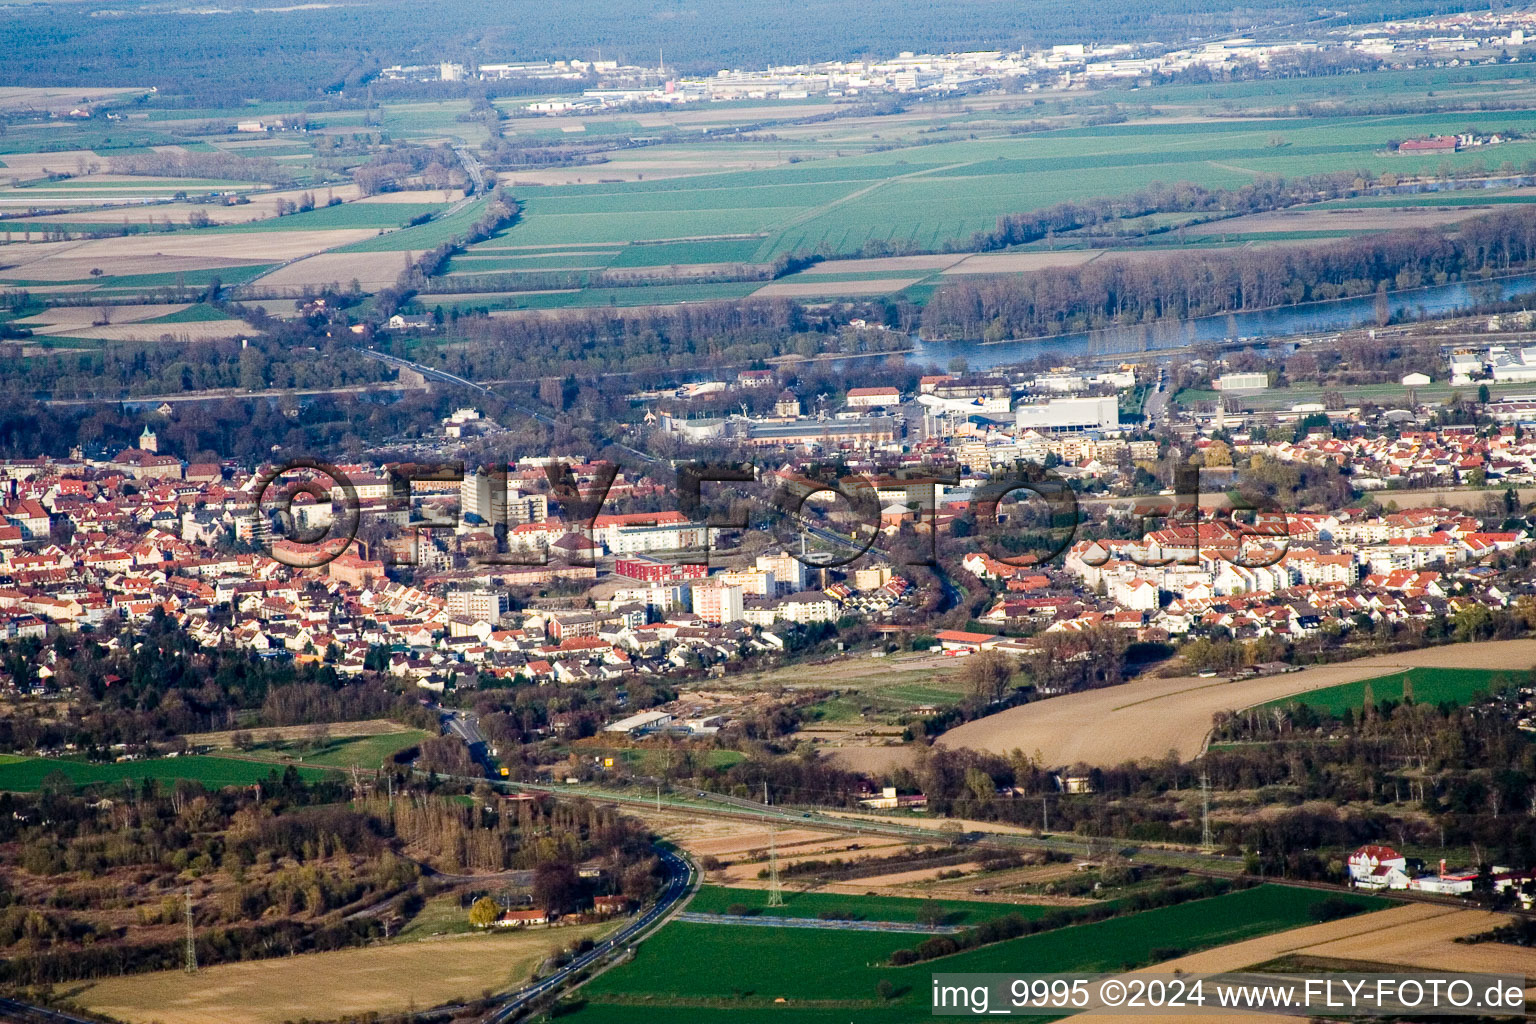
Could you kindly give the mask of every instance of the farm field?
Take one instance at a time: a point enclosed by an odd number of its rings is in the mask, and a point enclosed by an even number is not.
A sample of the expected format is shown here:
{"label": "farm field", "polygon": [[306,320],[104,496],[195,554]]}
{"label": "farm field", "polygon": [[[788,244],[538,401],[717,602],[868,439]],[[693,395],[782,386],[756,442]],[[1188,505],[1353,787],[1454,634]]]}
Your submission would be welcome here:
{"label": "farm field", "polygon": [[31,330],[36,338],[62,337],[104,340],[154,340],[166,335],[201,338],[226,337],[251,330],[243,321],[237,320],[208,305],[196,303],[93,306],[55,306],[37,314],[17,319],[13,323]]}
{"label": "farm field", "polygon": [[[455,212],[418,226],[376,235],[369,239],[352,242],[338,238],[335,243],[342,251],[350,253],[398,253],[404,251],[424,251],[435,247],[465,232],[484,215],[485,201],[477,200],[467,204]],[[380,259],[398,270],[398,257]]]}
{"label": "farm field", "polygon": [[1269,702],[1262,707],[1283,707],[1303,703],[1317,710],[1340,716],[1345,710],[1359,711],[1363,706],[1366,686],[1370,685],[1375,701],[1402,701],[1405,683],[1411,680],[1414,703],[1436,706],[1441,703],[1466,704],[1476,695],[1494,693],[1506,686],[1528,682],[1528,671],[1502,671],[1482,669],[1444,668],[1416,668],[1363,681],[1344,684],[1308,693],[1303,697],[1286,698]]}
{"label": "farm field", "polygon": [[319,206],[313,210],[223,227],[219,233],[247,231],[356,229],[360,228],[391,229],[402,228],[413,218],[437,214],[447,208],[442,204],[431,202],[404,202],[372,203],[359,201],[331,206]]}
{"label": "farm field", "polygon": [[[1243,237],[1324,233],[1335,233],[1344,236],[1361,233],[1422,228],[1439,228],[1494,211],[1497,206],[1464,204],[1355,207],[1313,206],[1237,217],[1188,226],[1182,230],[1188,237]],[[1527,201],[1536,201],[1535,194]]]}
{"label": "farm field", "polygon": [[291,1020],[399,1012],[510,988],[526,980],[532,968],[553,951],[581,938],[600,934],[612,925],[601,924],[505,934],[470,935],[206,967],[193,978],[178,970],[126,976],[71,987],[71,999],[90,1010],[136,1024],[204,1024],[215,1019],[224,1024],[280,1024]]}
{"label": "farm field", "polygon": [[[193,755],[106,764],[99,764],[53,758],[26,758],[0,764],[0,790],[36,792],[51,774],[60,773],[77,786],[140,780],[150,778],[163,782],[185,779],[201,782],[210,787],[243,786],[266,780],[277,768],[271,765],[223,757]],[[311,768],[299,767],[301,777],[312,781],[323,777],[323,773]]]}
{"label": "farm field", "polygon": [[260,743],[242,756],[285,763],[341,768],[357,767],[371,770],[376,768],[395,753],[418,744],[430,734],[419,730],[405,730],[377,735],[366,735],[332,738],[319,748],[312,748],[302,745],[302,741],[283,741]]}
{"label": "farm field", "polygon": [[767,907],[765,891],[705,884],[687,907],[691,912],[724,914],[732,904],[741,904],[750,908],[753,917],[815,918],[824,915],[871,922],[919,922],[924,908],[936,906],[945,912],[941,924],[966,926],[1016,913],[1025,918],[1040,917],[1047,911],[1045,907],[1002,903],[799,892],[786,892],[784,907]]}
{"label": "farm field", "polygon": [[1188,677],[1165,679],[1137,679],[1123,685],[1057,697],[1009,709],[945,732],[937,741],[942,746],[964,747],[1004,754],[1016,748],[1040,753],[1047,765],[1112,765],[1137,759],[1162,757],[1171,750],[1186,761],[1200,753],[1214,713],[1245,708],[1414,668],[1480,669],[1523,674],[1536,664],[1536,640],[1514,640],[1450,645],[1304,669],[1298,672],[1234,682]]}
{"label": "farm field", "polygon": [[[851,1011],[860,1022],[904,1022],[925,1011],[929,976],[934,972],[1117,970],[1167,958],[1166,951],[1210,948],[1311,924],[1310,908],[1333,894],[1266,884],[1257,888],[1119,918],[1061,928],[903,968],[878,966],[896,949],[913,946],[912,936],[884,933],[761,928],[673,923],[640,948],[634,961],[598,977],[582,990],[587,1004],[573,1016],[578,1022],[704,1020],[709,1017],[680,1012],[729,1009],[734,1021],[846,1021]],[[888,1002],[877,997],[876,986],[883,979],[893,983],[896,995]],[[1371,897],[1344,896],[1365,910],[1386,905]],[[734,953],[727,961],[717,952],[728,945]]]}
{"label": "farm field", "polygon": [[[514,174],[511,188],[525,209],[519,223],[452,262],[451,275],[537,269],[580,271],[768,263],[790,254],[854,253],[880,247],[937,249],[992,227],[1000,215],[1094,196],[1124,194],[1157,181],[1235,188],[1267,175],[1300,175],[1345,169],[1410,175],[1500,158],[1517,166],[1536,156],[1536,142],[1521,141],[1434,158],[1389,152],[1387,141],[1465,128],[1469,115],[1482,131],[1519,126],[1523,115],[1510,111],[1349,117],[1168,118],[1020,133],[1009,131],[1021,118],[978,99],[975,109],[943,117],[928,113],[781,127],[798,149],[747,143],[725,152],[711,144],[661,146],[642,154],[619,150],[594,182],[591,168]],[[1102,259],[1106,250],[1072,249],[1059,250],[835,260],[763,286],[755,295],[809,300],[896,294],[919,301],[946,274],[1013,273]],[[1411,197],[1382,208],[1315,208],[1292,215],[1260,215],[1192,227],[1150,257],[1225,241],[1288,243],[1417,225],[1446,227],[1495,207],[1464,202],[1436,208]],[[492,308],[662,304],[706,297],[649,289],[618,297],[591,287],[575,298],[494,299]],[[581,134],[635,130],[629,123],[585,117],[540,121],[533,134],[580,128]],[[1240,88],[1176,92],[1204,109]],[[884,152],[868,152],[883,138],[903,138],[906,144]],[[506,281],[470,284],[504,293]],[[944,129],[973,128],[976,134],[961,139]],[[1517,202],[1525,196],[1507,191],[1491,198]],[[652,171],[616,166],[644,159]],[[378,248],[404,244],[387,236],[374,243]],[[1188,215],[1167,215],[1169,225]]]}
{"label": "farm field", "polygon": [[[1154,181],[1189,181],[1212,187],[1235,187],[1264,174],[1298,175],[1348,167],[1410,174],[1435,168],[1434,159],[1386,153],[1386,140],[1457,129],[1469,115],[1460,114],[1115,125],[920,145],[885,153],[808,160],[793,166],[668,180],[555,186],[528,193],[524,221],[507,234],[507,244],[612,242],[760,231],[768,235],[755,255],[759,259],[826,246],[837,253],[857,249],[869,240],[900,241],[931,246],[990,227],[999,214],[1094,196],[1127,192]],[[1492,130],[1524,123],[1520,113],[1490,112],[1475,115],[1479,127]],[[1517,163],[1536,155],[1536,144],[1521,142],[1497,147],[1497,156]],[[1453,167],[1495,153],[1447,156]]]}
{"label": "farm field", "polygon": [[[308,725],[265,726],[248,729],[237,729],[185,734],[184,738],[191,747],[232,748],[234,736],[240,732],[249,732],[260,742],[302,739],[313,727]],[[334,738],[382,736],[386,734],[412,732],[409,728],[387,719],[371,719],[359,721],[327,724],[328,733]]]}
{"label": "farm field", "polygon": [[4,269],[0,271],[0,282],[93,282],[100,278],[130,278],[146,274],[171,274],[190,271],[218,270],[294,259],[323,249],[375,236],[374,229],[278,230],[224,234],[186,232],[79,241],[19,243],[3,247]]}
{"label": "farm field", "polygon": [[[811,301],[892,295],[921,303],[945,275],[1022,272],[1103,258],[1106,250],[1062,249],[886,258],[881,249],[939,248],[990,227],[1004,214],[1095,196],[1123,194],[1157,181],[1235,188],[1263,176],[1350,170],[1412,174],[1446,168],[1521,164],[1536,157],[1536,141],[1521,140],[1453,155],[1414,156],[1389,153],[1386,141],[1473,127],[1486,131],[1525,127],[1529,112],[1516,110],[1388,115],[1295,116],[1290,103],[1347,104],[1390,96],[1469,102],[1482,96],[1536,105],[1536,89],[1500,68],[1476,69],[1462,78],[1427,72],[1391,72],[1341,80],[1158,87],[1156,112],[1113,125],[1076,125],[1077,98],[1053,97],[1030,106],[1002,96],[975,96],[954,104],[919,105],[899,114],[794,122],[833,110],[826,101],[736,103],[707,109],[508,120],[509,138],[614,140],[601,165],[517,169],[503,181],[525,208],[519,223],[452,261],[446,271],[458,284],[445,308],[546,309],[645,305],[775,296]],[[0,145],[7,174],[22,186],[0,185],[0,210],[66,210],[0,222],[17,248],[0,248],[0,279],[39,292],[85,283],[124,297],[144,293],[143,275],[220,271],[226,284],[283,263],[250,293],[289,295],[335,283],[377,290],[395,282],[402,254],[420,254],[461,232],[480,216],[478,201],[444,218],[402,229],[411,218],[444,211],[461,193],[412,191],[366,197],[326,160],[327,138],[364,129],[358,110],[309,115],[311,135],[235,133],[236,120],[299,114],[299,103],[246,103],[224,108],[161,108],[150,99],[147,120],[133,125],[68,124],[51,133],[19,124]],[[1179,243],[1292,242],[1412,225],[1445,226],[1503,203],[1527,201],[1532,190],[1477,190],[1454,194],[1383,197],[1189,227]],[[154,152],[263,157],[295,176],[293,185],[126,175],[114,158]],[[423,144],[464,135],[471,146],[486,140],[465,99],[381,103],[381,128],[397,138]],[[213,225],[194,232],[97,240],[93,251],[43,253],[21,235],[185,223],[195,213],[207,214]],[[863,252],[871,259],[833,261],[774,282],[686,281],[797,254]],[[685,279],[618,289],[606,282],[523,286],[472,275],[567,270],[582,274],[659,273]],[[716,141],[702,133],[757,122],[775,125],[772,138]],[[294,202],[308,189],[322,206],[306,213],[275,217],[278,201]],[[1144,109],[1148,95],[1106,90],[1092,99]],[[657,145],[628,149],[628,138],[663,131],[678,135]],[[242,192],[249,203],[196,202],[200,194]],[[513,110],[527,101],[504,97],[497,105]],[[1140,220],[1175,225],[1182,214]],[[140,336],[112,330],[97,340]]]}
{"label": "farm field", "polygon": [[1438,907],[1438,913],[1425,913],[1415,919],[1366,935],[1348,935],[1302,948],[1296,953],[1308,961],[1333,960],[1357,963],[1366,962],[1432,970],[1503,973],[1536,978],[1536,950],[1511,944],[1457,942],[1461,938],[1488,932],[1510,921],[1506,915],[1479,910]]}
{"label": "farm field", "polygon": [[402,269],[399,253],[385,259],[376,253],[326,252],[300,259],[285,266],[279,266],[258,279],[263,289],[299,289],[306,286],[321,287],[334,283],[344,288],[354,279],[358,280],[360,287],[367,290],[375,290],[394,285]]}

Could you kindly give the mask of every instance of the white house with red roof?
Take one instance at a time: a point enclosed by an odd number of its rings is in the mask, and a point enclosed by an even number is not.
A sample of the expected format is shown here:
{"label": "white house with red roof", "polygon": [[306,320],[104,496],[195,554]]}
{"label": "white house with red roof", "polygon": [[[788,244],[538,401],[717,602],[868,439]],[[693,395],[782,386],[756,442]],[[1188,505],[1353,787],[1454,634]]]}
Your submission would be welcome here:
{"label": "white house with red roof", "polygon": [[1368,844],[1357,849],[1348,857],[1347,868],[1353,885],[1368,888],[1406,888],[1409,882],[1406,857],[1393,848],[1384,845]]}

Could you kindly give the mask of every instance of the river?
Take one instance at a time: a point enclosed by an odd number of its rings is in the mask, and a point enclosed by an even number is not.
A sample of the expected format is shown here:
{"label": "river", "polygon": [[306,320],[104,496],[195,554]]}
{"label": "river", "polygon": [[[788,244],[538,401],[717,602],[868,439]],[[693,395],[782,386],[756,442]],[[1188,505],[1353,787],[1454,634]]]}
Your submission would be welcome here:
{"label": "river", "polygon": [[[971,341],[916,341],[908,358],[911,362],[945,368],[954,357],[963,357],[971,370],[982,370],[1029,360],[1042,355],[1059,355],[1069,362],[1071,358],[1134,355],[1240,338],[1269,339],[1341,330],[1369,325],[1375,321],[1375,294],[1354,298],[1307,303],[1249,312],[1099,330],[1051,337],[994,343]],[[1443,317],[1536,290],[1536,274],[1523,274],[1486,282],[1458,282],[1390,293],[1388,297],[1392,314],[1406,318]]]}

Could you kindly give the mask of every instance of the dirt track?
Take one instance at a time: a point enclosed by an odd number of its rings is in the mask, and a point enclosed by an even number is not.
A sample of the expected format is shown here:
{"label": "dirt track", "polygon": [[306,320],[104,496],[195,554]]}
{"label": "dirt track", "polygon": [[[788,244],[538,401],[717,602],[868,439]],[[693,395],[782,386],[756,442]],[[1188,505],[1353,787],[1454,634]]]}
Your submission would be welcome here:
{"label": "dirt track", "polygon": [[1410,667],[1525,669],[1536,663],[1536,639],[1454,645],[1382,656],[1235,683],[1203,678],[1142,679],[1120,686],[1057,697],[1014,708],[968,723],[940,736],[938,745],[1005,753],[1017,748],[1028,754],[1039,753],[1045,764],[1056,766],[1084,763],[1101,766],[1164,756],[1171,751],[1185,761],[1201,752],[1215,712],[1234,710],[1323,687],[1372,678]]}

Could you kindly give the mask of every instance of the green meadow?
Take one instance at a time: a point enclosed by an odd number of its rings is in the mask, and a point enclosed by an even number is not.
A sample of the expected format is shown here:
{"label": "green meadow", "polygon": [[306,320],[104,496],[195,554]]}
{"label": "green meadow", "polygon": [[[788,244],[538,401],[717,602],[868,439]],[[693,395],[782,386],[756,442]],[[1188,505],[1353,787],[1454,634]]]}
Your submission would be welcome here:
{"label": "green meadow", "polygon": [[[1326,900],[1346,900],[1362,911],[1390,905],[1378,898],[1265,884],[1255,888],[1093,923],[1064,927],[901,968],[886,966],[893,951],[921,942],[920,936],[882,932],[673,923],[637,949],[634,959],[597,977],[580,991],[585,1004],[570,1017],[581,1024],[651,1024],[716,1021],[726,1009],[733,1021],[832,1024],[853,1019],[863,1024],[905,1024],[928,1014],[930,976],[937,972],[1020,972],[1115,971],[1185,952],[1214,947],[1313,923],[1313,909]],[[881,981],[890,982],[890,999],[878,995]]]}
{"label": "green meadow", "polygon": [[1042,906],[987,902],[818,893],[788,892],[784,894],[785,906],[767,907],[765,890],[706,885],[701,888],[687,908],[693,912],[723,914],[733,905],[746,906],[753,917],[813,918],[830,917],[858,921],[911,923],[921,921],[927,908],[936,908],[944,914],[938,923],[963,926],[1016,914],[1027,919],[1039,918],[1050,909]]}
{"label": "green meadow", "polygon": [[1302,704],[1337,716],[1347,710],[1360,711],[1364,706],[1366,686],[1370,687],[1375,701],[1403,701],[1405,694],[1404,684],[1411,680],[1414,703],[1433,705],[1445,703],[1464,705],[1480,695],[1490,694],[1525,680],[1528,673],[1512,671],[1442,668],[1414,668],[1365,681],[1337,685],[1266,703],[1262,707],[1286,707]]}
{"label": "green meadow", "polygon": [[[195,755],[103,764],[55,758],[28,758],[0,763],[0,790],[36,792],[49,776],[59,772],[76,786],[117,783],[152,778],[164,783],[187,778],[213,788],[249,785],[266,780],[275,769],[272,765],[224,757]],[[314,769],[300,767],[299,771],[302,777],[312,781],[323,777],[323,773]]]}

